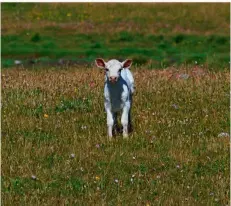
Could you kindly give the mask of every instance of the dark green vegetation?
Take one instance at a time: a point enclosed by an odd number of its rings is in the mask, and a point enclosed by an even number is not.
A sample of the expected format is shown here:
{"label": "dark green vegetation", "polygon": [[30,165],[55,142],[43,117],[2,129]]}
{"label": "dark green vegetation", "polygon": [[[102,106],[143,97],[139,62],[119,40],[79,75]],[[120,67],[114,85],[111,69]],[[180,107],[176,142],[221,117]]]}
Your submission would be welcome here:
{"label": "dark green vegetation", "polygon": [[34,59],[39,62],[52,62],[52,60],[65,59],[72,60],[77,63],[92,63],[96,57],[103,57],[107,59],[114,57],[118,59],[124,59],[124,57],[132,58],[135,64],[142,64],[149,63],[151,68],[159,68],[169,66],[174,64],[179,65],[183,63],[192,64],[206,64],[210,67],[215,68],[224,68],[229,66],[229,36],[209,36],[179,35],[168,36],[160,35],[144,35],[125,32],[121,32],[109,37],[103,34],[88,34],[90,35],[77,34],[68,36],[56,35],[53,37],[37,33],[27,37],[26,33],[18,35],[8,35],[2,37],[2,63],[4,67],[14,65],[14,59],[27,59],[23,61],[28,64],[28,59]]}
{"label": "dark green vegetation", "polygon": [[25,67],[39,63],[43,66],[47,64],[51,65],[56,64],[64,65],[67,60],[73,63],[80,64],[91,64],[96,57],[103,57],[107,59],[114,58],[121,59],[128,58],[132,58],[135,64],[139,65],[148,64],[150,68],[164,68],[171,65],[190,64],[204,64],[210,69],[223,69],[229,67],[229,50],[230,46],[229,33],[229,11],[228,4],[133,4],[55,4],[42,4],[4,3],[2,6],[2,67],[10,67],[14,65],[16,60],[21,60]]}

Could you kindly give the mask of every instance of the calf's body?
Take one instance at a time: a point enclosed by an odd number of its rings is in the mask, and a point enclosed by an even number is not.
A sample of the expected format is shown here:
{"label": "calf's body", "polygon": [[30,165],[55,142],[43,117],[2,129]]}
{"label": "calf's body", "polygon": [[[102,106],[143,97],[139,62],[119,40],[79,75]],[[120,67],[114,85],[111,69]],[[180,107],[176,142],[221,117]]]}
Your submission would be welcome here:
{"label": "calf's body", "polygon": [[[121,123],[123,127],[123,137],[126,138],[128,137],[128,128],[131,124],[131,117],[130,113],[132,104],[132,95],[134,91],[134,80],[132,74],[128,68],[132,64],[130,59],[130,64],[126,64],[126,61],[122,63],[116,60],[111,60],[106,63],[103,60],[103,66],[106,70],[105,75],[104,97],[105,101],[104,102],[105,110],[107,114],[107,118],[108,134],[110,140],[112,136],[113,125],[114,126],[117,120],[117,112],[122,111],[121,119]],[[102,61],[102,59],[99,60]],[[97,59],[96,62],[97,64]]]}

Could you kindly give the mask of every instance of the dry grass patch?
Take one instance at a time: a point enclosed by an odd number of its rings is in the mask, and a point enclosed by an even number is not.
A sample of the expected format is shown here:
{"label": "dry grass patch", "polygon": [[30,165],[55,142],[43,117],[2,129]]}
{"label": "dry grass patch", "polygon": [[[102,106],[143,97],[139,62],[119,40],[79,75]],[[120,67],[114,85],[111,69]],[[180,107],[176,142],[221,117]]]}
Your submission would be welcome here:
{"label": "dry grass patch", "polygon": [[106,118],[103,106],[103,94],[104,76],[100,70],[91,68],[77,68],[73,67],[66,70],[41,70],[35,71],[16,68],[2,71],[2,200],[5,205],[21,205],[25,204],[54,205],[74,204],[85,205],[143,205],[147,204],[176,205],[229,205],[229,137],[217,137],[220,133],[229,131],[229,72],[212,73],[201,68],[182,68],[176,69],[170,68],[164,71],[135,68],[134,73],[137,88],[134,98],[133,116],[134,130],[130,137],[129,141],[125,141],[119,136],[109,143],[106,136]]}

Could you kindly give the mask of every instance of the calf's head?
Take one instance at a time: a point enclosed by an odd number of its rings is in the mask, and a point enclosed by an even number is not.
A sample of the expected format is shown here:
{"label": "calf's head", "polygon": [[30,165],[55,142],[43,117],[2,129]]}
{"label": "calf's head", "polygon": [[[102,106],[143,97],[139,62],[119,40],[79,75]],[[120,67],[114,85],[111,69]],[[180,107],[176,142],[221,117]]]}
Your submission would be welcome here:
{"label": "calf's head", "polygon": [[107,62],[106,62],[102,59],[101,58],[97,58],[95,61],[97,67],[103,68],[105,70],[105,74],[106,74],[108,80],[112,83],[116,83],[120,76],[121,71],[125,68],[129,68],[131,66],[132,62],[132,60],[128,59],[122,62],[117,61],[119,60],[114,60],[114,59]]}

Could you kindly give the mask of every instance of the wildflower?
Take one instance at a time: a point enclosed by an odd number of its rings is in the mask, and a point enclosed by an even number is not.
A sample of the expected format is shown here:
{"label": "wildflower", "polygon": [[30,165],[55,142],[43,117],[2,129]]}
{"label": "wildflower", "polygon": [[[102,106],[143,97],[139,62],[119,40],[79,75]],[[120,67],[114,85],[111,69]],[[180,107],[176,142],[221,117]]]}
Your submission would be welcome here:
{"label": "wildflower", "polygon": [[93,88],[95,85],[95,84],[92,80],[89,85],[89,86]]}
{"label": "wildflower", "polygon": [[195,61],[195,65],[196,64],[199,62]]}
{"label": "wildflower", "polygon": [[213,196],[215,194],[212,192],[211,191],[210,196]]}
{"label": "wildflower", "polygon": [[179,109],[179,106],[176,104],[172,104],[172,107],[175,109]]}
{"label": "wildflower", "polygon": [[188,185],[187,188],[188,189],[191,187]]}
{"label": "wildflower", "polygon": [[219,134],[218,135],[219,138],[224,137],[229,137],[229,134],[227,133],[223,132]]}
{"label": "wildflower", "polygon": [[75,156],[76,155],[72,153],[70,156],[72,157],[70,158],[74,158]]}
{"label": "wildflower", "polygon": [[87,128],[87,126],[82,125],[81,128],[82,130]]}
{"label": "wildflower", "polygon": [[96,144],[96,148],[100,148],[100,144]]}
{"label": "wildflower", "polygon": [[116,184],[117,183],[120,181],[117,179],[114,180]]}
{"label": "wildflower", "polygon": [[160,179],[160,175],[157,175],[157,179]]}
{"label": "wildflower", "polygon": [[50,116],[48,114],[44,114],[44,118],[48,118]]}
{"label": "wildflower", "polygon": [[180,168],[180,165],[176,165],[177,168]]}
{"label": "wildflower", "polygon": [[95,176],[95,180],[98,181],[100,180],[100,177],[99,176]]}
{"label": "wildflower", "polygon": [[152,136],[150,142],[152,145],[153,143],[156,138],[155,136]]}
{"label": "wildflower", "polygon": [[133,156],[133,160],[137,159],[135,158],[137,157]]}
{"label": "wildflower", "polygon": [[83,172],[84,170],[81,166],[80,170]]}
{"label": "wildflower", "polygon": [[146,133],[151,133],[153,131],[149,130],[145,130]]}
{"label": "wildflower", "polygon": [[73,15],[71,13],[67,13],[67,16],[70,17]]}
{"label": "wildflower", "polygon": [[34,180],[36,180],[37,179],[35,175],[33,175],[30,177]]}

